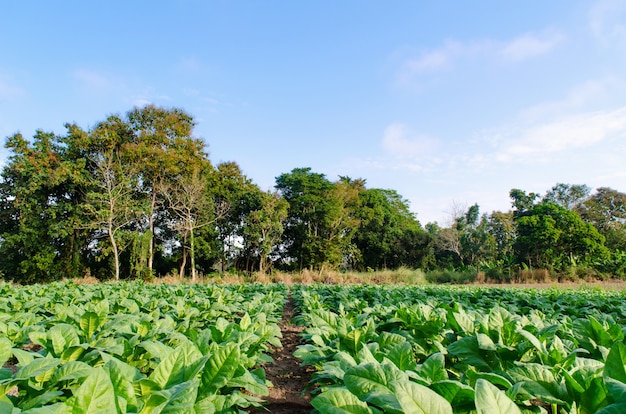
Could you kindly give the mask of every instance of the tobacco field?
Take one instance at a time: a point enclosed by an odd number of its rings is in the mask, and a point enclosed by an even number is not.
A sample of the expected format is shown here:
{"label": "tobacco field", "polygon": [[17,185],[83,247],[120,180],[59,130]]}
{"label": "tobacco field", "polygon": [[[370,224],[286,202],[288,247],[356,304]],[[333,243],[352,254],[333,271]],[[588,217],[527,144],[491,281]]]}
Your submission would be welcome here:
{"label": "tobacco field", "polygon": [[88,285],[56,282],[52,284],[21,286],[0,283],[0,413],[243,413],[262,406],[271,384],[263,367],[272,361],[273,349],[281,346],[280,322],[285,304],[291,300],[296,310],[292,323],[301,326],[303,343],[293,355],[313,370],[310,387],[312,413],[626,413],[626,292],[594,289],[532,289],[440,286],[243,284],[239,285],[190,284],[186,285],[145,284],[137,281]]}

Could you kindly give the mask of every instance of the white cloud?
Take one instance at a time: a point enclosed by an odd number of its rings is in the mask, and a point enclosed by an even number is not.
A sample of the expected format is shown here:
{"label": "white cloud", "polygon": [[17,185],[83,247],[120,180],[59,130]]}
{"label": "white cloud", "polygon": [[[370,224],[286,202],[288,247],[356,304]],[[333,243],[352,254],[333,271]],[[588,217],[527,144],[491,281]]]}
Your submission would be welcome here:
{"label": "white cloud", "polygon": [[412,133],[405,124],[399,123],[393,123],[385,129],[382,142],[383,149],[389,154],[396,158],[403,159],[424,159],[434,152],[438,145],[438,141],[430,136]]}
{"label": "white cloud", "polygon": [[547,155],[555,156],[554,154],[572,150],[590,147],[608,139],[619,137],[626,138],[626,106],[612,111],[580,113],[545,123],[530,126],[520,130],[514,138],[503,144],[501,149],[496,152],[495,159],[502,162],[541,160],[542,156]]}
{"label": "white cloud", "polygon": [[606,104],[606,101],[615,96],[623,96],[626,92],[626,81],[615,77],[603,77],[605,78],[593,79],[574,86],[567,92],[566,96],[562,99],[540,103],[524,110],[520,114],[521,119],[531,122],[537,122],[543,119],[552,118],[563,116],[582,109],[592,107],[598,104]]}
{"label": "white cloud", "polygon": [[626,44],[626,23],[624,23],[626,14],[626,3],[621,0],[600,0],[594,2],[589,12],[589,26],[594,36],[602,43],[606,45],[610,45],[616,42],[622,44]]}
{"label": "white cloud", "polygon": [[562,33],[554,30],[545,30],[541,32],[524,34],[507,41],[489,39],[480,41],[464,42],[449,40],[445,41],[441,47],[421,53],[419,56],[405,60],[401,67],[399,76],[400,82],[405,83],[417,75],[430,74],[453,69],[462,62],[478,57],[500,60],[518,62],[548,53],[555,49],[557,45],[563,41],[565,37]]}
{"label": "white cloud", "polygon": [[547,31],[539,34],[530,33],[520,36],[510,41],[500,48],[500,52],[503,57],[509,60],[515,61],[519,61],[536,56],[542,55],[547,53],[554,49],[565,37],[557,32]]}

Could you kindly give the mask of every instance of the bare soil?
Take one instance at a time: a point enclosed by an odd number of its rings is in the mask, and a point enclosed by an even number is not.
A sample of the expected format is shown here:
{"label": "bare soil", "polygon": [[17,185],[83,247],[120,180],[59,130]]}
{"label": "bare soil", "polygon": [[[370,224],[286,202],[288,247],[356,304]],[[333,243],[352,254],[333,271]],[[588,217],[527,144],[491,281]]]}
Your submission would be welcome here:
{"label": "bare soil", "polygon": [[274,385],[269,390],[269,396],[263,398],[267,401],[264,409],[252,409],[248,412],[252,414],[266,413],[281,414],[308,414],[313,410],[310,404],[311,396],[307,389],[313,369],[309,367],[300,366],[301,361],[292,355],[298,346],[304,344],[300,335],[304,328],[296,326],[290,322],[294,315],[294,303],[290,297],[283,311],[283,318],[280,324],[281,330],[283,336],[281,340],[283,348],[274,348],[274,352],[271,356],[275,361],[262,365],[266,373],[266,378]]}

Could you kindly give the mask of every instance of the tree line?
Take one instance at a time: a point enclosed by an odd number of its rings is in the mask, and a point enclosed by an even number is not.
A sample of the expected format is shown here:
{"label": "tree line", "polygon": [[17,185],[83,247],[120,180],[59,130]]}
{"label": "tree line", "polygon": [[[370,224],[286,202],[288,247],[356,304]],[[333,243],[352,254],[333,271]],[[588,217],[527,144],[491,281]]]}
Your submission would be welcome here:
{"label": "tree line", "polygon": [[289,271],[335,269],[364,271],[401,268],[481,270],[500,280],[520,269],[541,268],[562,272],[574,269],[622,277],[626,276],[626,194],[609,188],[598,188],[593,194],[587,185],[557,184],[543,196],[514,188],[510,193],[512,210],[481,215],[478,205],[453,208],[451,220],[445,227],[433,222],[422,226],[410,209],[408,201],[392,189],[367,188],[365,179],[340,176],[335,182],[309,168],[297,168],[276,177],[274,190],[265,191],[244,175],[235,161],[212,165],[204,141],[193,135],[194,120],[186,111],[148,105],[120,115],[111,115],[88,130],[69,123],[63,135],[38,130],[30,140],[17,133],[6,139],[5,147],[11,152],[0,179],[0,277],[24,284],[91,275],[104,279],[136,278],[147,279],[174,273],[196,280],[199,275],[219,271],[270,272],[273,268]]}

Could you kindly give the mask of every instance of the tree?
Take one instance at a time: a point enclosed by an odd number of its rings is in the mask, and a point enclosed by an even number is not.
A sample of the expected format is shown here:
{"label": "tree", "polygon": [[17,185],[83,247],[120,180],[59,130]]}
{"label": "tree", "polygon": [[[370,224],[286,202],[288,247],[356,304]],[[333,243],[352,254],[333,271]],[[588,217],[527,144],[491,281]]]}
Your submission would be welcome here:
{"label": "tree", "polygon": [[[142,230],[148,234],[148,250],[145,265],[149,273],[153,271],[156,231],[155,224],[159,210],[164,202],[161,192],[169,178],[177,176],[181,167],[190,159],[201,158],[205,156],[202,143],[192,138],[192,132],[195,124],[193,118],[182,110],[177,108],[169,109],[157,107],[153,105],[148,105],[142,108],[136,107],[127,113],[126,118],[133,135],[131,142],[127,145],[128,156],[138,165],[141,178],[142,193],[146,195],[147,201],[147,229]],[[137,265],[143,266],[143,263]]]}
{"label": "tree", "polygon": [[558,183],[547,192],[543,199],[546,202],[552,202],[569,210],[573,210],[587,199],[591,190],[588,186],[576,184],[573,185],[569,184]]}
{"label": "tree", "polygon": [[575,213],[552,202],[536,204],[532,209],[516,217],[517,231],[517,236],[514,247],[519,261],[531,267],[540,267],[561,270],[574,263],[585,265],[591,263],[594,258],[605,256],[607,251],[604,245],[604,237],[591,225],[585,222]]}
{"label": "tree", "polygon": [[277,176],[275,187],[279,193],[289,204],[289,212],[285,224],[283,243],[285,259],[291,266],[301,270],[304,268],[319,269],[326,265],[333,267],[339,266],[343,258],[342,248],[350,237],[350,229],[349,216],[346,212],[345,199],[335,185],[322,174],[311,172],[311,168],[297,168],[288,173]]}
{"label": "tree", "polygon": [[282,198],[276,193],[262,192],[259,208],[245,216],[243,229],[244,251],[248,252],[258,259],[258,266],[259,272],[264,273],[269,269],[269,257],[275,247],[278,243],[284,231],[283,224],[288,215],[288,202]]}
{"label": "tree", "polygon": [[213,177],[212,190],[216,199],[230,207],[224,216],[217,220],[216,225],[219,244],[220,267],[222,272],[226,269],[227,263],[238,256],[244,231],[243,227],[247,217],[252,211],[258,209],[262,201],[261,190],[247,177],[243,174],[238,164],[234,162],[223,162],[218,165]]}
{"label": "tree", "polygon": [[7,138],[6,146],[12,153],[2,171],[2,179],[0,183],[0,271],[6,278],[25,283],[49,281],[64,277],[76,277],[82,274],[84,267],[82,252],[81,233],[75,229],[80,221],[80,193],[84,172],[84,162],[67,158],[62,137],[41,131],[36,131],[31,144],[20,133]]}
{"label": "tree", "polygon": [[367,189],[359,193],[361,204],[355,216],[360,220],[360,224],[352,239],[360,254],[356,266],[360,268],[383,269],[394,269],[403,265],[417,267],[421,267],[423,261],[427,255],[429,238],[411,211],[407,200],[393,190],[375,189]]}
{"label": "tree", "polygon": [[120,244],[121,232],[144,214],[145,205],[139,195],[139,186],[141,182],[137,165],[125,158],[124,146],[128,141],[130,133],[127,125],[118,116],[110,116],[107,120],[97,125],[95,129],[89,134],[89,151],[88,156],[89,168],[92,172],[90,186],[91,190],[87,195],[85,210],[89,219],[88,226],[100,234],[108,238],[113,256],[114,268],[114,276],[115,280],[120,280],[120,252],[122,248]]}
{"label": "tree", "polygon": [[579,207],[578,210],[583,220],[593,225],[606,239],[606,244],[610,249],[626,251],[626,194],[607,187],[601,187]]}
{"label": "tree", "polygon": [[514,215],[517,216],[522,214],[532,209],[535,201],[540,195],[532,192],[527,194],[525,191],[518,189],[511,189],[509,195],[512,200],[512,206],[514,210]]}
{"label": "tree", "polygon": [[166,185],[162,191],[168,201],[168,206],[176,217],[176,226],[182,238],[182,248],[183,254],[179,273],[180,277],[184,277],[186,264],[187,252],[191,261],[191,281],[196,283],[197,279],[195,256],[195,232],[202,228],[213,224],[227,212],[229,206],[221,202],[215,202],[208,191],[209,177],[212,167],[206,160],[202,163],[190,166],[191,172],[179,175],[176,179]]}

